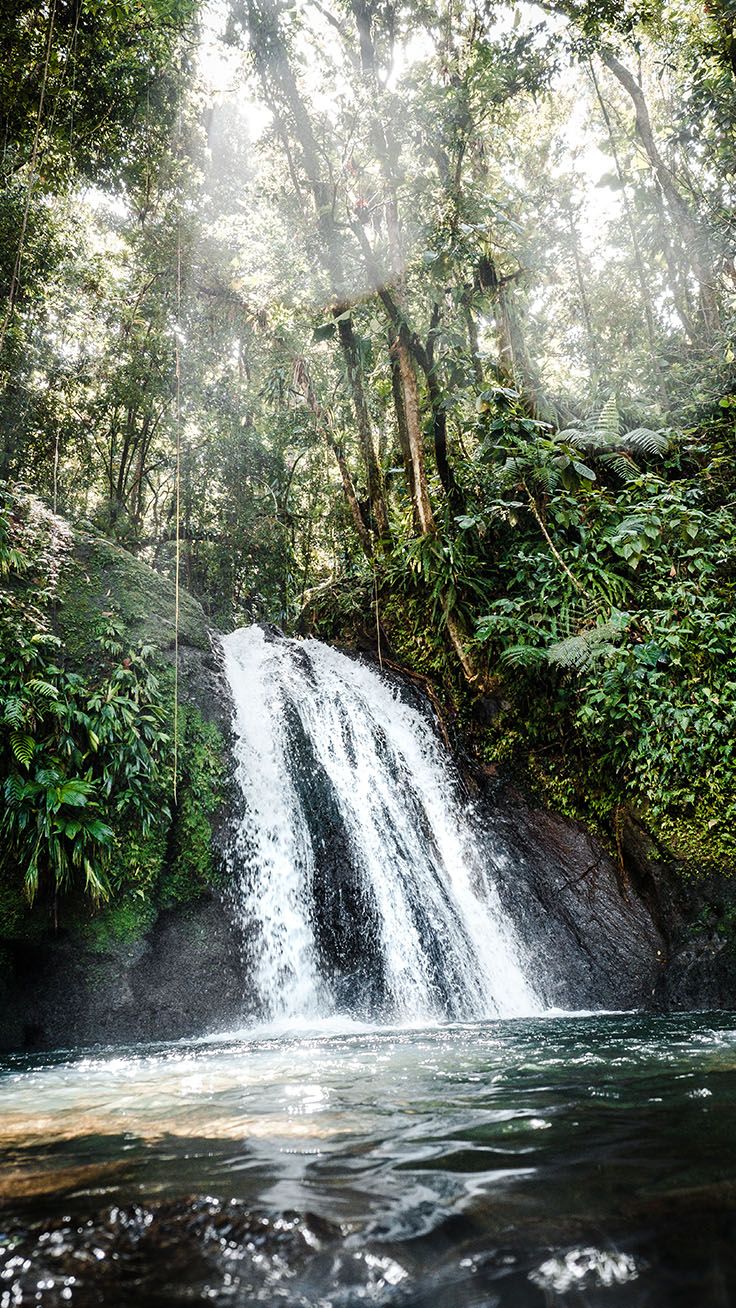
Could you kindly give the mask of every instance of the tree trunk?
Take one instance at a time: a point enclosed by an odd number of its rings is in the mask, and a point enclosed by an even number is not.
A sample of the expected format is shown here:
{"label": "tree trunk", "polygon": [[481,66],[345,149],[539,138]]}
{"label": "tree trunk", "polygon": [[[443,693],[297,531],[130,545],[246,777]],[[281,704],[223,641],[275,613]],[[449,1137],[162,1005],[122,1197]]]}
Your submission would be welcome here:
{"label": "tree trunk", "polygon": [[369,561],[373,559],[373,543],[370,531],[357,497],[354,484],[341,442],[336,438],[331,426],[329,414],[324,412],[316,397],[305,361],[301,357],[294,360],[292,375],[292,389],[301,395],[318,428],[323,434],[328,445],[335,457],[340,474],[345,497],[354,526],[364,552]]}
{"label": "tree trunk", "polygon": [[378,537],[386,542],[391,538],[381,469],[376,452],[373,429],[364,388],[357,341],[351,318],[338,317],[337,323],[338,333],[345,361],[347,374],[367,477],[369,499]]}
{"label": "tree trunk", "polygon": [[389,352],[391,372],[392,393],[398,433],[405,473],[412,511],[414,527],[417,532],[421,531],[416,509],[416,490],[414,476],[414,469],[409,442],[404,405],[398,358],[393,346],[393,333],[389,331]]}
{"label": "tree trunk", "polygon": [[287,155],[292,181],[299,199],[302,195],[288,142],[291,134],[297,141],[313,204],[317,230],[317,255],[329,279],[334,299],[339,341],[344,360],[366,474],[372,514],[378,537],[387,540],[390,536],[382,472],[377,456],[354,329],[349,318],[340,318],[348,303],[341,250],[343,238],[334,219],[331,185],[322,179],[319,150],[307,109],[301,96],[273,11],[258,0],[247,0],[246,12],[253,56],[266,101],[273,114]]}
{"label": "tree trunk", "polygon": [[643,145],[653,171],[670,208],[682,238],[699,290],[700,310],[702,325],[708,340],[712,340],[721,328],[721,322],[714,270],[707,235],[692,207],[680,190],[656,143],[648,107],[642,86],[626,66],[610,51],[603,51],[600,58],[630,96],[634,106],[637,133]]}
{"label": "tree trunk", "polygon": [[589,67],[596,95],[606,127],[618,178],[620,184],[625,216],[630,233],[644,311],[652,369],[655,376],[665,412],[669,410],[669,397],[660,364],[655,332],[653,303],[633,214],[626,188],[626,183],[609,111],[601,90],[592,62],[589,61]]}
{"label": "tree trunk", "polygon": [[593,326],[592,315],[581,261],[578,234],[574,221],[573,215],[570,209],[566,209],[565,214],[569,230],[578,290],[578,295],[585,325],[589,348],[589,364],[591,377],[597,390],[601,375],[601,363],[598,343]]}
{"label": "tree trunk", "polygon": [[411,480],[416,522],[421,533],[435,532],[434,518],[429,498],[426,477],[423,438],[417,380],[404,328],[402,327],[392,344],[392,351],[396,359],[408,450],[412,473]]}
{"label": "tree trunk", "polygon": [[328,426],[323,425],[322,429],[328,444],[335,457],[340,474],[345,496],[353,523],[364,553],[370,561],[373,557],[373,544],[370,533],[357,498],[351,474],[340,442],[336,440]]}
{"label": "tree trunk", "polygon": [[478,329],[473,310],[472,304],[469,299],[464,306],[464,312],[468,335],[468,340],[472,362],[474,379],[479,389],[483,388],[485,381],[480,351]]}

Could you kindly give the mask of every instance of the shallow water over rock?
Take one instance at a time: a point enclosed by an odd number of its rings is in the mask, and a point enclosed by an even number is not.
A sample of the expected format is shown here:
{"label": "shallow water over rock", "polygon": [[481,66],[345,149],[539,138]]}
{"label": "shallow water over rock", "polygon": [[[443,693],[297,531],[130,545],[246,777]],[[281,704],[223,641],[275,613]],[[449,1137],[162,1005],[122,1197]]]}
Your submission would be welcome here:
{"label": "shallow water over rock", "polygon": [[613,1014],[384,1029],[330,1021],[304,1032],[285,1024],[197,1043],[92,1052],[82,1056],[5,1059],[0,1084],[2,1131],[0,1305],[286,1304],[294,1308],[371,1303],[419,1308],[468,1308],[472,1305],[724,1305],[736,1283],[736,1017],[724,1013],[661,1017]]}

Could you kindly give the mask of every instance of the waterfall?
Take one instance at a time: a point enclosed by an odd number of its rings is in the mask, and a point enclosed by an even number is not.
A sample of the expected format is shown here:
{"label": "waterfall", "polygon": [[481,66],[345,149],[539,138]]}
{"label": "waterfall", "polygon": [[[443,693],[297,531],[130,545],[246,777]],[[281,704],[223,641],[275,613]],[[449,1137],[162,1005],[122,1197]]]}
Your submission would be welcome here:
{"label": "waterfall", "polygon": [[292,641],[253,625],[223,639],[225,666],[234,702],[236,774],[244,803],[233,846],[245,937],[252,952],[251,968],[263,1009],[270,1018],[314,1018],[342,1012],[384,1020],[411,1021],[525,1015],[542,1007],[523,969],[513,931],[495,890],[492,862],[452,762],[424,706],[411,702],[396,679],[384,676],[378,669],[314,640]]}

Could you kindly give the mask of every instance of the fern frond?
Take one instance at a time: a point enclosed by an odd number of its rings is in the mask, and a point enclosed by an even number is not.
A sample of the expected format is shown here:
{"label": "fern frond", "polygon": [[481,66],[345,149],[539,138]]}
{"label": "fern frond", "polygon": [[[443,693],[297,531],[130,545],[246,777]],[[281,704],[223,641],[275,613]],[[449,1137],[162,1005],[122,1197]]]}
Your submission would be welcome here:
{"label": "fern frond", "polygon": [[595,422],[595,432],[602,437],[606,444],[613,446],[618,442],[621,432],[621,420],[617,400],[612,395],[604,404]]}
{"label": "fern frond", "polygon": [[571,669],[580,670],[590,663],[590,645],[584,636],[571,636],[547,649],[547,661],[552,664],[564,669]]}
{"label": "fern frond", "polygon": [[15,728],[21,728],[25,719],[25,705],[23,701],[20,697],[11,695],[4,701],[3,710],[3,719],[5,723]]}
{"label": "fern frond", "polygon": [[548,662],[565,670],[583,671],[590,667],[596,660],[610,652],[611,646],[622,637],[623,626],[621,620],[612,619],[604,623],[600,623],[587,631],[568,638],[548,648],[547,653]]}
{"label": "fern frond", "polygon": [[566,428],[556,433],[555,439],[581,451],[599,455],[602,459],[617,458],[614,469],[624,480],[628,479],[624,460],[634,454],[642,454],[652,457],[659,457],[666,453],[670,443],[668,433],[640,427],[625,432],[615,397],[610,397],[597,415],[580,425]]}
{"label": "fern frond", "polygon": [[538,666],[546,661],[546,654],[544,650],[538,647],[519,644],[506,648],[501,655],[501,662],[511,667],[529,667]]}
{"label": "fern frond", "polygon": [[575,433],[568,443],[574,448],[587,453],[594,453],[605,447],[605,443],[598,432],[582,430]]}
{"label": "fern frond", "polygon": [[5,782],[4,791],[7,803],[13,806],[17,806],[20,802],[26,789],[26,783],[18,773],[11,773],[7,778]]}
{"label": "fern frond", "polygon": [[660,456],[666,453],[670,443],[668,435],[664,432],[645,428],[635,428],[623,434],[620,442],[623,449],[629,449],[653,456]]}
{"label": "fern frond", "polygon": [[623,451],[602,453],[600,457],[602,463],[609,467],[622,482],[630,482],[640,475],[639,470],[632,457]]}
{"label": "fern frond", "polygon": [[35,741],[30,735],[21,732],[13,731],[10,736],[10,743],[13,754],[18,761],[25,766],[29,766],[35,749]]}
{"label": "fern frond", "polygon": [[558,470],[549,464],[545,464],[537,467],[527,473],[527,479],[539,490],[546,493],[552,492],[556,487],[558,483],[559,475]]}
{"label": "fern frond", "polygon": [[610,543],[617,542],[625,538],[637,539],[645,534],[651,523],[650,517],[641,513],[634,513],[626,516],[604,533],[603,539]]}
{"label": "fern frond", "polygon": [[43,698],[48,699],[58,699],[58,690],[54,685],[42,678],[32,678],[27,683],[28,688],[34,691]]}

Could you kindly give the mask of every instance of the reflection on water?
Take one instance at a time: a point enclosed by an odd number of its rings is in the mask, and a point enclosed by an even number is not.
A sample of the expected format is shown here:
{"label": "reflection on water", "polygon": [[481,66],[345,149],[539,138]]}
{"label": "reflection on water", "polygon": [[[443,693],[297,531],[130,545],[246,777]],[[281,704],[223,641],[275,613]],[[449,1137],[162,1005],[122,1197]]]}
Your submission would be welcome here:
{"label": "reflection on water", "polygon": [[308,1032],[271,1028],[202,1042],[70,1056],[7,1058],[1,1068],[0,1308],[23,1304],[275,1304],[320,1306],[370,1303],[431,1308],[533,1304],[726,1305],[736,1296],[736,1020],[727,1014],[657,1018],[609,1014],[398,1030],[332,1023]]}

